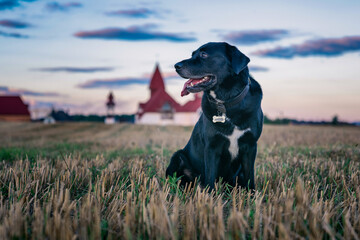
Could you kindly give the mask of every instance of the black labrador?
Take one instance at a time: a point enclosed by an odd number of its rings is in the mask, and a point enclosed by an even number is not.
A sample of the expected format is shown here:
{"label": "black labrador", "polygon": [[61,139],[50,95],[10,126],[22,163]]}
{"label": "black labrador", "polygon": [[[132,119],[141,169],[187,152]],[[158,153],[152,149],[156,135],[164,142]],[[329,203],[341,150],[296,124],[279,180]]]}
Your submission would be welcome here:
{"label": "black labrador", "polygon": [[222,179],[233,186],[239,186],[251,189],[255,189],[254,176],[254,166],[257,150],[257,142],[262,131],[263,121],[263,115],[261,107],[262,90],[258,82],[251,78],[247,65],[251,60],[235,47],[223,42],[212,42],[204,45],[192,53],[192,57],[175,64],[176,71],[181,77],[189,79],[184,85],[181,95],[203,91],[202,104],[202,113],[194,128],[190,139],[184,149],[178,151],[172,156],[170,164],[166,171],[166,176],[172,176],[176,173],[177,178],[181,176],[181,184],[184,185],[199,178],[201,185],[213,188],[216,180]]}

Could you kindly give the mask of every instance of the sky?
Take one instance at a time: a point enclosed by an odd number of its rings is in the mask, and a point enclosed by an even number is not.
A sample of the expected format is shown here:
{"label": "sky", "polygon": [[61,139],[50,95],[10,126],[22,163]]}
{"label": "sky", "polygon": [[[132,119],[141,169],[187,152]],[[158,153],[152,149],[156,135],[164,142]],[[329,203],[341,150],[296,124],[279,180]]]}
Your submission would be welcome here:
{"label": "sky", "polygon": [[331,120],[335,114],[343,121],[360,121],[360,0],[278,1],[241,1],[229,0],[217,1],[205,0],[191,1],[185,0],[179,1],[89,0],[59,1],[35,0],[0,0],[0,94],[14,95],[20,94],[29,105],[34,118],[51,108],[64,109],[73,114],[106,114],[105,101],[110,90],[114,92],[116,103],[116,114],[135,114],[139,102],[145,102],[149,97],[148,84],[157,62],[165,79],[166,89],[178,102],[184,103],[192,99],[192,95],[181,98],[180,93],[185,80],[177,76],[173,66],[177,62],[191,56],[191,52],[207,42],[229,42],[250,58],[249,68],[252,75],[261,85],[264,93],[262,105],[263,111],[270,118],[283,117],[296,118],[300,120]]}

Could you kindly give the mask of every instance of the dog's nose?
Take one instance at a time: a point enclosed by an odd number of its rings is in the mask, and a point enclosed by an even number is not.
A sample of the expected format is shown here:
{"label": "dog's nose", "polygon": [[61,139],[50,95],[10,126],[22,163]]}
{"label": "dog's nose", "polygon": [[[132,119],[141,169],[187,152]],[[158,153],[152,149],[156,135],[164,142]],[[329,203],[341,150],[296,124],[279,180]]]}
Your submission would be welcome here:
{"label": "dog's nose", "polygon": [[180,70],[182,67],[183,65],[180,61],[178,64],[177,62],[174,66],[176,70]]}

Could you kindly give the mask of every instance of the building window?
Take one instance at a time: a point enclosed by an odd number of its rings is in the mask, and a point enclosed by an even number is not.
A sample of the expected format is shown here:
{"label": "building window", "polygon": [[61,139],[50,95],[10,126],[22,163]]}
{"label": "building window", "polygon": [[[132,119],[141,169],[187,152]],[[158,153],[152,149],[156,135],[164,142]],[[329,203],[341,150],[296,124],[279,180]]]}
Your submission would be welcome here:
{"label": "building window", "polygon": [[162,106],[161,111],[161,119],[173,119],[174,117],[174,111],[169,102],[167,102]]}

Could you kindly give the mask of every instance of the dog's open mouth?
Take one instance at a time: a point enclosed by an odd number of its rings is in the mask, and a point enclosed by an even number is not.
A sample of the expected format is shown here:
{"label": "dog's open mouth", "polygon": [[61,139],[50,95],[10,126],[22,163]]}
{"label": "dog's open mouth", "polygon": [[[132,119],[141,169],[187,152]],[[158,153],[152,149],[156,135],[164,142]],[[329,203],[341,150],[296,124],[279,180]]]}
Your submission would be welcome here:
{"label": "dog's open mouth", "polygon": [[185,83],[181,92],[181,96],[184,96],[189,94],[190,93],[194,93],[199,92],[204,90],[214,83],[215,79],[214,76],[212,76],[208,75],[201,78],[191,78],[187,81]]}

